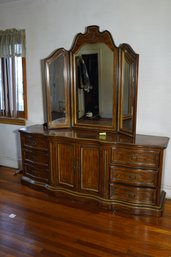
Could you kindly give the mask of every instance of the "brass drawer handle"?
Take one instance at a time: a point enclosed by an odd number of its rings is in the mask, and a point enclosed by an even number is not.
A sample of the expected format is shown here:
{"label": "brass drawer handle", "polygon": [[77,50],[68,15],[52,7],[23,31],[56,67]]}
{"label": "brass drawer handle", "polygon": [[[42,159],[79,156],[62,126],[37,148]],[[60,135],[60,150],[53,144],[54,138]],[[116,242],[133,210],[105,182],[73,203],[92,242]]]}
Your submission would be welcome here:
{"label": "brass drawer handle", "polygon": [[138,157],[134,155],[132,156],[131,157],[132,160],[137,160],[138,158]]}
{"label": "brass drawer handle", "polygon": [[36,141],[32,141],[32,145],[36,146],[35,145],[38,143]]}
{"label": "brass drawer handle", "polygon": [[132,192],[127,192],[127,197],[133,199],[137,196]]}
{"label": "brass drawer handle", "polygon": [[132,174],[128,174],[128,176],[127,176],[129,180],[136,180],[136,175]]}

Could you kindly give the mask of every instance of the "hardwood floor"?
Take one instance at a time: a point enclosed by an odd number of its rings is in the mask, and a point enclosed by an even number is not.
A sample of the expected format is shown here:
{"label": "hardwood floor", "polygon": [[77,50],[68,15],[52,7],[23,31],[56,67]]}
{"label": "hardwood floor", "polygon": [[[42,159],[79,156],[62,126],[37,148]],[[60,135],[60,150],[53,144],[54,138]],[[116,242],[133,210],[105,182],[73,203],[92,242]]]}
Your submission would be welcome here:
{"label": "hardwood floor", "polygon": [[[20,183],[20,175],[13,175],[16,170],[4,167],[0,167],[0,257],[28,257],[32,256],[53,257],[115,257],[171,257],[171,200],[166,200],[164,213],[162,218],[133,216],[129,217],[121,216],[116,213],[103,212],[95,208],[93,210],[78,205],[74,207],[72,204],[63,204],[54,197],[48,195],[42,192],[38,192]],[[14,218],[9,217],[10,214],[16,214]]]}

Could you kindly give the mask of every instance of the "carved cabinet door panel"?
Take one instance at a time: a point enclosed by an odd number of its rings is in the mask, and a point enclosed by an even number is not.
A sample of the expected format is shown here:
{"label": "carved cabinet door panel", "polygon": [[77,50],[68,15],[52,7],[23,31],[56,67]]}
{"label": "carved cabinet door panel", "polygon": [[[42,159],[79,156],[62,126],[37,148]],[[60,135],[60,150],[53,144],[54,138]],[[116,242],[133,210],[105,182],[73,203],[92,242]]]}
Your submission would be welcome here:
{"label": "carved cabinet door panel", "polygon": [[80,192],[85,193],[96,195],[100,195],[101,193],[101,186],[100,157],[100,148],[98,144],[80,144],[78,145],[77,146],[78,166],[78,189]]}
{"label": "carved cabinet door panel", "polygon": [[71,189],[75,190],[76,184],[76,170],[75,151],[75,143],[69,141],[69,142],[64,140],[60,140],[52,143],[52,149],[53,147],[52,154],[52,161],[51,168],[53,172],[52,179],[52,184],[55,186]]}
{"label": "carved cabinet door panel", "polygon": [[51,181],[53,186],[71,190],[85,194],[90,195],[102,196],[102,182],[103,181],[102,174],[102,165],[99,165],[103,158],[100,158],[101,153],[99,144],[93,143],[76,142],[75,140],[66,140],[61,139],[51,142],[50,147],[52,161],[51,162],[51,168],[52,172]]}

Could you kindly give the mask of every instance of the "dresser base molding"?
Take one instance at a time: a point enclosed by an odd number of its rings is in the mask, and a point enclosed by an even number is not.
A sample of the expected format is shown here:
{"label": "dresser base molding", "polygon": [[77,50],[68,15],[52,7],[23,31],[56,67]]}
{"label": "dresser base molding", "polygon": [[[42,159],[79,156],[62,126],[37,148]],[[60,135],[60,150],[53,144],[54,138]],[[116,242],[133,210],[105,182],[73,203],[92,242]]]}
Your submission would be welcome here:
{"label": "dresser base molding", "polygon": [[74,200],[78,205],[82,203],[86,204],[86,208],[90,206],[91,209],[94,204],[94,207],[99,206],[103,209],[111,211],[114,213],[121,213],[129,215],[143,215],[154,216],[158,217],[162,216],[163,211],[164,207],[164,202],[166,193],[162,190],[160,198],[160,203],[161,204],[152,206],[153,205],[143,204],[127,203],[123,201],[105,199],[101,197],[93,195],[89,195],[82,193],[77,192],[67,189],[65,189],[61,187],[54,187],[44,183],[36,181],[26,176],[22,176],[21,180],[22,184],[28,185],[29,186],[34,189],[42,191],[48,193],[57,197],[57,200],[63,200],[70,203]]}

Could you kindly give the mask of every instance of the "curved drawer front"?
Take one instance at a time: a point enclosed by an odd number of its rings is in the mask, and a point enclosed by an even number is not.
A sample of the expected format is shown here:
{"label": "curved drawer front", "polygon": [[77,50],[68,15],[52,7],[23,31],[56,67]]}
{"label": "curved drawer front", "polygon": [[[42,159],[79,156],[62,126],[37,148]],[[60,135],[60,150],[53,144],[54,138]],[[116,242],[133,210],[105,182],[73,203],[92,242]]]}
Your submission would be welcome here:
{"label": "curved drawer front", "polygon": [[157,151],[145,149],[135,149],[123,148],[119,147],[117,148],[112,148],[111,161],[113,163],[121,164],[122,165],[133,166],[146,167],[155,168],[159,168],[160,160],[160,152],[159,150]]}
{"label": "curved drawer front", "polygon": [[117,200],[118,200],[135,203],[148,204],[155,204],[156,202],[156,189],[146,188],[133,187],[125,186],[115,184],[110,184],[110,199]]}
{"label": "curved drawer front", "polygon": [[48,166],[49,164],[49,157],[48,152],[36,151],[37,150],[31,151],[33,150],[24,149],[23,153],[24,155],[24,159],[26,162],[35,163],[42,164]]}
{"label": "curved drawer front", "polygon": [[46,139],[44,138],[46,137],[39,137],[32,135],[27,135],[26,137],[25,135],[24,142],[24,146],[29,147],[37,148],[42,149],[47,149],[48,147],[48,143]]}
{"label": "curved drawer front", "polygon": [[128,184],[136,186],[137,186],[156,187],[157,183],[158,172],[154,170],[148,170],[128,168],[115,166],[111,166],[110,171],[110,180],[111,182]]}
{"label": "curved drawer front", "polygon": [[29,176],[30,178],[35,179],[39,181],[45,182],[47,183],[49,176],[49,172],[48,168],[43,166],[34,164],[35,165],[33,165],[29,163],[26,163],[24,164],[25,168],[25,174]]}

